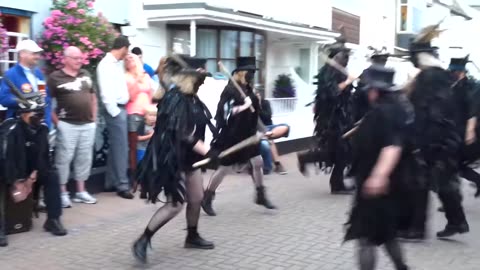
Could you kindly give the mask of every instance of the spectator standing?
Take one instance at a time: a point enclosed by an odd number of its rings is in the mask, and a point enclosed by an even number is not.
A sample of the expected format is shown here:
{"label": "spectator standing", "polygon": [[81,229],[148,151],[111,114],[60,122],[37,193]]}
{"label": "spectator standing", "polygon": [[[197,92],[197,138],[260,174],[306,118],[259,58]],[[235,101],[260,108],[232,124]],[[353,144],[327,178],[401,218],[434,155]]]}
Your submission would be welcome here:
{"label": "spectator standing", "polygon": [[140,125],[137,131],[138,137],[137,136],[138,141],[137,146],[137,163],[141,161],[145,155],[146,149],[150,140],[153,135],[156,121],[157,113],[157,109],[155,105],[151,105],[145,109],[145,119]]}
{"label": "spectator standing", "polygon": [[[43,74],[37,66],[41,56],[42,49],[32,40],[24,40],[19,42],[16,48],[18,55],[18,63],[7,71],[3,76],[7,78],[20,90],[22,94],[30,94],[34,92],[40,92],[44,97],[47,105],[45,109],[45,122],[50,128],[51,124],[51,118],[50,111],[51,111],[49,90],[46,86]],[[17,100],[10,91],[10,87],[5,80],[2,80],[0,91],[0,105],[1,105],[7,108],[7,112],[6,117],[9,118],[15,117],[18,107],[19,109]]]}
{"label": "spectator standing", "polygon": [[64,50],[64,68],[53,72],[49,77],[47,84],[50,90],[52,97],[52,120],[57,128],[55,159],[55,164],[58,171],[62,194],[62,207],[66,208],[71,207],[71,200],[65,184],[68,183],[71,164],[73,160],[73,177],[76,182],[76,194],[73,199],[74,202],[90,204],[94,204],[98,201],[85,190],[85,181],[89,179],[93,156],[93,147],[94,143],[96,126],[95,122],[97,111],[97,100],[91,77],[88,71],[81,69],[84,58],[80,49],[76,47],[69,47]]}
{"label": "spectator standing", "polygon": [[131,53],[137,55],[142,63],[143,63],[143,68],[146,73],[153,79],[156,74],[155,75],[155,70],[149,65],[145,63],[144,64],[143,58],[143,54],[142,50],[138,47],[134,47],[131,51]]}
{"label": "spectator standing", "polygon": [[129,154],[129,165],[132,175],[135,175],[135,171],[137,162],[137,132],[141,124],[144,120],[145,109],[149,107],[152,103],[152,96],[155,88],[155,83],[145,71],[138,56],[134,54],[130,54],[125,58],[126,78],[130,99],[126,106],[128,117],[128,132]]}
{"label": "spectator standing", "polygon": [[101,99],[105,107],[106,111],[105,117],[110,147],[108,155],[106,176],[105,181],[105,188],[108,190],[115,186],[118,196],[127,199],[133,199],[134,197],[130,190],[130,186],[129,179],[127,175],[128,165],[128,149],[127,116],[126,105],[129,100],[129,94],[126,81],[124,68],[121,62],[127,55],[130,44],[127,37],[119,36],[115,40],[111,51],[102,59],[97,68],[97,75]]}

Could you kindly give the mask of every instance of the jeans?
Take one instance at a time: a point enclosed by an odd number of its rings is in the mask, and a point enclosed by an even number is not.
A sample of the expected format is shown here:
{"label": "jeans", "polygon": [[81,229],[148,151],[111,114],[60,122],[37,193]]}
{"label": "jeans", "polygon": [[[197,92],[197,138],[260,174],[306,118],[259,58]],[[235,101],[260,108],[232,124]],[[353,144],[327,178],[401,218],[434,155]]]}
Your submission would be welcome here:
{"label": "jeans", "polygon": [[265,172],[269,172],[272,171],[273,167],[272,165],[273,161],[272,155],[271,153],[270,144],[268,140],[262,140],[261,143],[260,147],[260,151],[263,161],[263,169]]}

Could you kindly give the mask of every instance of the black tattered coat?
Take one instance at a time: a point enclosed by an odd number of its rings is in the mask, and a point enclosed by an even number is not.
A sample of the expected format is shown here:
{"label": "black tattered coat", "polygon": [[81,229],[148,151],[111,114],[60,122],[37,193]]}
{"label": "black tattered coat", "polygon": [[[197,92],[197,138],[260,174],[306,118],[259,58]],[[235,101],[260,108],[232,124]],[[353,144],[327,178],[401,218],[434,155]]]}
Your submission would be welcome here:
{"label": "black tattered coat", "polygon": [[[222,93],[218,104],[215,118],[217,127],[219,133],[217,137],[212,143],[213,147],[221,151],[225,150],[234,145],[256,134],[259,117],[259,103],[258,99],[250,87],[243,88],[243,90],[248,97],[252,100],[252,105],[255,111],[253,112],[248,109],[235,115],[232,114],[233,108],[244,104],[244,99],[235,87],[232,82],[229,82]],[[221,165],[226,166],[232,165],[238,163],[243,163],[256,156],[260,155],[260,148],[259,143],[245,148],[237,152],[226,157],[221,160]]]}

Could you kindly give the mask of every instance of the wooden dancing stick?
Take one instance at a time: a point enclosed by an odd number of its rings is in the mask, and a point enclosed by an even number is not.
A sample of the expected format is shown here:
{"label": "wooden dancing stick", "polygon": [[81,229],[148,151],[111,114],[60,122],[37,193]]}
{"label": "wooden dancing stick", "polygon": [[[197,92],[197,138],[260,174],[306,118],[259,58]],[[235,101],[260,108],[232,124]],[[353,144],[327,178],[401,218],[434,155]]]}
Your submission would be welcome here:
{"label": "wooden dancing stick", "polygon": [[[234,153],[239,151],[249,146],[259,143],[264,136],[264,134],[260,132],[257,132],[256,134],[242,141],[227,149],[223,151],[219,154],[219,158],[223,158]],[[209,163],[211,161],[210,157],[205,159],[197,162],[192,165],[193,168],[197,168],[205,165]]]}
{"label": "wooden dancing stick", "polygon": [[173,60],[179,64],[182,68],[187,68],[189,67],[187,63],[179,56],[177,55],[179,54],[174,53],[173,52],[170,56]]}
{"label": "wooden dancing stick", "polygon": [[358,127],[361,123],[363,119],[363,118],[361,119],[354,124],[354,127],[342,135],[342,139],[345,139],[353,135],[358,129]]}

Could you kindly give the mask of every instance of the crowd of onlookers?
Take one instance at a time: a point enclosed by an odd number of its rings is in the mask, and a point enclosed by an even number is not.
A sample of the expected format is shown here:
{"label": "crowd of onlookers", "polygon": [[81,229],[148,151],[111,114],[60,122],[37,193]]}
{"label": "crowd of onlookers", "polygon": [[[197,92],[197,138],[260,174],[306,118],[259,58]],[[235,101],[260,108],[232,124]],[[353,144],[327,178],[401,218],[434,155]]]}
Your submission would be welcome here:
{"label": "crowd of onlookers", "polygon": [[[88,71],[82,68],[83,58],[82,51],[76,47],[68,47],[64,49],[64,67],[49,74],[46,81],[37,66],[41,58],[42,49],[32,40],[21,41],[18,46],[19,60],[17,65],[12,68],[19,70],[15,76],[22,77],[18,87],[24,93],[40,91],[45,97],[49,105],[46,110],[45,121],[50,128],[56,128],[55,153],[55,166],[58,172],[61,190],[61,199],[62,207],[67,208],[72,206],[72,202],[94,204],[98,201],[85,189],[85,182],[90,176],[90,169],[92,164],[96,126],[97,108],[103,108],[110,149],[107,160],[105,180],[105,189],[109,191],[115,190],[119,196],[126,199],[132,199],[131,185],[136,167],[144,154],[149,140],[152,136],[156,119],[155,97],[160,86],[158,76],[152,67],[142,61],[142,50],[137,47],[130,50],[130,43],[127,37],[119,36],[115,40],[111,50],[101,61],[96,70],[97,85]],[[261,102],[261,119],[269,129],[271,139],[265,138],[260,145],[264,162],[264,174],[274,172],[285,175],[286,171],[279,160],[278,151],[272,139],[287,136],[290,128],[286,125],[272,125],[272,112],[269,102],[258,95]],[[14,116],[17,105],[11,97],[9,86],[3,82],[0,92],[0,103],[8,109],[7,117]],[[67,183],[72,177],[76,183],[76,193],[71,197],[67,189]],[[12,72],[7,72],[4,76],[11,76]],[[100,98],[97,102],[97,90]]]}

